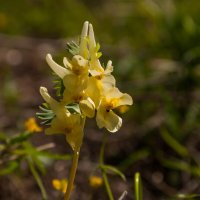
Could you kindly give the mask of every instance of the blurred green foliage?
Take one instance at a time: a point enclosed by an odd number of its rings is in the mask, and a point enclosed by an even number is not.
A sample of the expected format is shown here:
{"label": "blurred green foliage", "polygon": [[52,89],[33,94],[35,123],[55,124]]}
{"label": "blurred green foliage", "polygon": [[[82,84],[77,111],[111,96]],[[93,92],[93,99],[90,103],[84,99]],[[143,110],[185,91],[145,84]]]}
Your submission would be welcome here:
{"label": "blurred green foliage", "polygon": [[9,136],[4,133],[0,133],[0,176],[3,176],[16,173],[17,174],[23,175],[22,163],[26,163],[40,189],[42,198],[45,200],[47,199],[47,194],[40,177],[46,173],[47,166],[54,160],[70,160],[72,156],[68,155],[64,155],[51,153],[46,150],[55,146],[51,144],[53,143],[43,145],[36,147],[31,144],[30,139],[34,136],[34,132],[32,132],[25,130],[20,133],[13,136]]}
{"label": "blurred green foliage", "polygon": [[[199,146],[200,142],[200,44],[199,36],[200,32],[200,19],[199,14],[200,2],[196,0],[161,0],[125,0],[107,0],[96,1],[86,0],[62,0],[58,1],[48,0],[37,0],[7,1],[3,0],[0,6],[0,33],[12,35],[24,35],[43,38],[59,38],[76,36],[85,20],[89,20],[94,26],[97,38],[101,45],[106,58],[112,58],[115,69],[115,74],[120,82],[119,87],[133,95],[135,102],[135,107],[129,111],[127,122],[132,135],[127,146],[123,150],[123,156],[116,155],[118,167],[129,175],[134,174],[135,170],[139,170],[143,179],[143,183],[150,191],[153,186],[152,192],[164,196],[172,196],[182,188],[189,188],[188,181],[195,181],[199,184],[200,172]],[[188,192],[193,193],[200,192],[199,188],[195,187]],[[162,174],[161,179],[155,180],[156,174]],[[169,192],[171,188],[176,188],[174,192]]]}

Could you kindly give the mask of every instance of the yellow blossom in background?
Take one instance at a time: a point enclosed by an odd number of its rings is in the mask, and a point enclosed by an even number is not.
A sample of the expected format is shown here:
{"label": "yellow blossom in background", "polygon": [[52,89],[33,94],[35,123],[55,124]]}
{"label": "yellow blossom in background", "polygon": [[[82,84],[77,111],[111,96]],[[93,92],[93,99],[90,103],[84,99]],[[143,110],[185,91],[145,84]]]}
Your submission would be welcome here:
{"label": "yellow blossom in background", "polygon": [[37,123],[35,119],[35,118],[32,117],[32,118],[27,119],[24,124],[27,131],[32,132],[41,132],[42,130],[42,129]]}
{"label": "yellow blossom in background", "polygon": [[60,179],[62,180],[57,179],[53,179],[52,182],[52,184],[53,188],[57,190],[63,192],[61,193],[65,193],[67,188],[68,183],[67,179]]}
{"label": "yellow blossom in background", "polygon": [[89,178],[89,182],[90,186],[96,188],[102,186],[103,182],[102,178],[98,176],[90,176]]}

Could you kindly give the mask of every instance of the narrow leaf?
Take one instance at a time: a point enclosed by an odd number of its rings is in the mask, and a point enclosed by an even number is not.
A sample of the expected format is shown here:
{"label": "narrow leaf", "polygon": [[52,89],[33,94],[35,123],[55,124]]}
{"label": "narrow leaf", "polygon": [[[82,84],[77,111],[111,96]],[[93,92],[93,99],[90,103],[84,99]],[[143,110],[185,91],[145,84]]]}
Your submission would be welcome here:
{"label": "narrow leaf", "polygon": [[101,164],[100,167],[102,169],[106,171],[106,173],[110,173],[111,172],[115,174],[120,176],[125,182],[126,180],[125,175],[119,170],[116,168],[112,166],[108,165]]}

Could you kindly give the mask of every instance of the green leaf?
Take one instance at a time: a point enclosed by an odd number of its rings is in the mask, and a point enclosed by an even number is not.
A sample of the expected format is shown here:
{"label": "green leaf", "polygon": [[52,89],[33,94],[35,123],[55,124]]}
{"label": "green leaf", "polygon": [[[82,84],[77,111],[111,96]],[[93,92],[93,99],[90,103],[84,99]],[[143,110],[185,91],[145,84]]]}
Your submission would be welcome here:
{"label": "green leaf", "polygon": [[135,172],[134,184],[135,182],[135,200],[142,200],[142,184],[140,174],[138,171],[136,174]]}
{"label": "green leaf", "polygon": [[70,54],[72,54],[72,56],[78,55],[79,53],[79,45],[78,45],[73,41],[68,43],[67,44],[67,49]]}
{"label": "green leaf", "polygon": [[37,112],[36,115],[38,118],[42,120],[41,124],[46,125],[50,125],[51,122],[55,116],[54,112],[52,111],[47,103],[43,103],[42,106],[39,107],[41,111],[42,112]]}
{"label": "green leaf", "polygon": [[42,161],[39,159],[38,155],[34,156],[31,157],[33,162],[37,167],[39,171],[43,174],[45,174],[46,170],[44,165]]}
{"label": "green leaf", "polygon": [[70,160],[71,159],[71,155],[66,154],[64,155],[57,154],[51,153],[44,151],[39,151],[38,154],[38,156],[42,157],[46,157],[51,159],[60,160]]}
{"label": "green leaf", "polygon": [[97,58],[99,58],[103,55],[102,54],[101,52],[98,52],[100,48],[100,45],[101,44],[97,43],[96,48]]}
{"label": "green leaf", "polygon": [[69,111],[71,114],[81,114],[81,113],[80,109],[79,104],[75,103],[71,103],[73,104],[70,104],[66,106],[65,106]]}
{"label": "green leaf", "polygon": [[121,171],[124,171],[130,166],[134,163],[139,160],[145,159],[148,155],[149,156],[150,153],[148,149],[142,149],[137,151],[136,151],[130,154],[122,161],[118,167]]}
{"label": "green leaf", "polygon": [[28,132],[27,132],[17,135],[14,136],[9,139],[9,144],[13,144],[12,145],[14,144],[21,143],[28,140],[33,134]]}
{"label": "green leaf", "polygon": [[27,158],[27,160],[28,164],[33,176],[34,176],[35,179],[40,189],[42,196],[43,200],[47,200],[47,194],[42,182],[42,181],[36,169],[35,168],[35,167],[31,159],[29,158]]}
{"label": "green leaf", "polygon": [[180,155],[184,157],[189,155],[188,150],[182,145],[174,138],[171,136],[167,130],[163,130],[161,133],[161,135],[164,141],[176,152]]}
{"label": "green leaf", "polygon": [[16,161],[12,161],[8,163],[4,168],[0,170],[0,176],[7,175],[11,173],[17,169],[19,167],[19,163]]}
{"label": "green leaf", "polygon": [[184,161],[183,160],[179,160],[175,158],[170,158],[166,159],[160,158],[161,163],[166,167],[177,170],[184,171],[195,176],[200,177],[200,168],[199,166],[195,166],[191,165]]}
{"label": "green leaf", "polygon": [[105,171],[107,172],[105,173],[113,173],[120,176],[125,182],[126,180],[125,175],[119,170],[116,168],[112,166],[108,165],[101,164],[99,167]]}
{"label": "green leaf", "polygon": [[53,73],[54,78],[53,82],[54,84],[53,88],[56,90],[56,94],[59,98],[60,97],[63,95],[65,89],[63,81],[57,74]]}

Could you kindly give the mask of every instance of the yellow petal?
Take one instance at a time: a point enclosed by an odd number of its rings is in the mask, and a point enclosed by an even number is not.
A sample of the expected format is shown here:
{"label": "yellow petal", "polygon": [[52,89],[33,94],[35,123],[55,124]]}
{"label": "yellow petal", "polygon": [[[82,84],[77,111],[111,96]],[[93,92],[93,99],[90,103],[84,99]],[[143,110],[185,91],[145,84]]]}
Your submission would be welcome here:
{"label": "yellow petal", "polygon": [[63,63],[65,67],[70,69],[71,71],[72,69],[72,65],[66,57],[63,58]]}
{"label": "yellow petal", "polygon": [[106,75],[102,78],[101,82],[102,80],[102,86],[104,90],[105,91],[109,90],[115,86],[116,82],[115,78],[113,77],[115,76],[110,75]]}
{"label": "yellow petal", "polygon": [[96,43],[94,33],[92,24],[89,24],[89,48],[93,49],[92,50],[96,47]]}
{"label": "yellow petal", "polygon": [[58,102],[49,95],[47,88],[44,87],[40,87],[40,93],[43,98],[50,106],[52,110],[56,111],[58,106]]}
{"label": "yellow petal", "polygon": [[111,110],[110,111],[106,111],[106,109],[104,109],[104,108],[100,106],[101,107],[97,110],[97,114],[96,119],[98,127],[101,128],[105,127],[109,132],[115,132],[119,130],[122,124],[122,119]]}
{"label": "yellow petal", "polygon": [[82,57],[87,58],[88,58],[88,52],[87,45],[88,39],[87,41],[88,30],[89,22],[87,21],[85,21],[83,27],[80,40],[80,44],[79,53]]}
{"label": "yellow petal", "polygon": [[61,193],[65,193],[67,188],[68,183],[67,179],[60,179],[62,180],[58,179],[53,179],[52,182],[53,189],[54,188],[57,190],[63,192]]}
{"label": "yellow petal", "polygon": [[105,90],[105,95],[106,99],[110,99],[111,100],[113,99],[115,102],[115,108],[122,105],[132,105],[133,103],[132,97],[129,95],[125,93],[120,92],[118,88],[114,87],[109,90]]}
{"label": "yellow petal", "polygon": [[68,70],[65,68],[59,65],[53,60],[51,55],[49,54],[47,54],[46,59],[46,60],[48,64],[51,68],[59,77],[63,79],[65,75],[66,75],[70,73],[69,70]]}
{"label": "yellow petal", "polygon": [[72,60],[72,64],[77,65],[81,67],[87,67],[88,65],[88,60],[84,59],[83,57],[79,55],[74,55],[76,56],[73,56]]}
{"label": "yellow petal", "polygon": [[[71,132],[68,132],[66,135],[66,139],[69,144],[71,147],[73,151],[74,151],[80,148],[81,147],[84,131],[83,133],[84,123],[85,123],[83,118],[79,121],[77,121],[77,118],[74,122],[74,125],[72,129],[71,128]],[[77,116],[80,120],[80,116],[77,115]],[[73,117],[76,117],[74,114]]]}
{"label": "yellow petal", "polygon": [[103,182],[103,179],[101,177],[97,176],[90,176],[89,179],[89,183],[91,187],[97,188],[101,186],[102,186]]}
{"label": "yellow petal", "polygon": [[61,188],[61,184],[60,180],[56,179],[53,179],[52,182],[53,187],[57,190],[60,190]]}
{"label": "yellow petal", "polygon": [[27,119],[24,124],[27,131],[32,132],[41,132],[42,130],[42,129],[37,123],[35,119],[36,118],[30,117],[32,118]]}
{"label": "yellow petal", "polygon": [[86,89],[85,88],[85,93],[91,98],[94,103],[96,108],[98,107],[100,102],[101,96],[101,85],[99,81],[95,78],[93,77],[89,77],[88,81],[88,85]]}
{"label": "yellow petal", "polygon": [[52,120],[51,125],[51,126],[45,130],[45,134],[49,135],[56,134],[66,134],[65,125],[66,121],[62,120],[58,120],[60,119],[56,117]]}
{"label": "yellow petal", "polygon": [[91,59],[90,64],[90,70],[94,70],[102,72],[104,71],[103,67],[102,67],[98,58],[97,50],[96,48],[96,44],[93,28],[92,24],[89,24],[89,51]]}
{"label": "yellow petal", "polygon": [[113,71],[112,61],[110,60],[109,60],[106,67],[105,72],[105,74],[111,74]]}
{"label": "yellow petal", "polygon": [[78,102],[83,99],[82,98],[84,89],[87,87],[88,76],[78,76],[74,74],[68,74],[70,75],[66,75],[63,80],[63,85],[64,83],[65,89],[63,95],[63,101],[67,104],[75,102]]}
{"label": "yellow petal", "polygon": [[93,101],[89,98],[86,99],[81,101],[80,101],[79,105],[81,110],[84,115],[90,118],[93,118],[95,114],[95,105]]}
{"label": "yellow petal", "polygon": [[128,94],[126,93],[124,93],[120,98],[118,102],[117,107],[119,106],[126,105],[132,105],[133,103],[132,97]]}
{"label": "yellow petal", "polygon": [[88,32],[88,28],[89,22],[87,21],[85,21],[83,26],[81,34],[81,38],[87,37]]}

